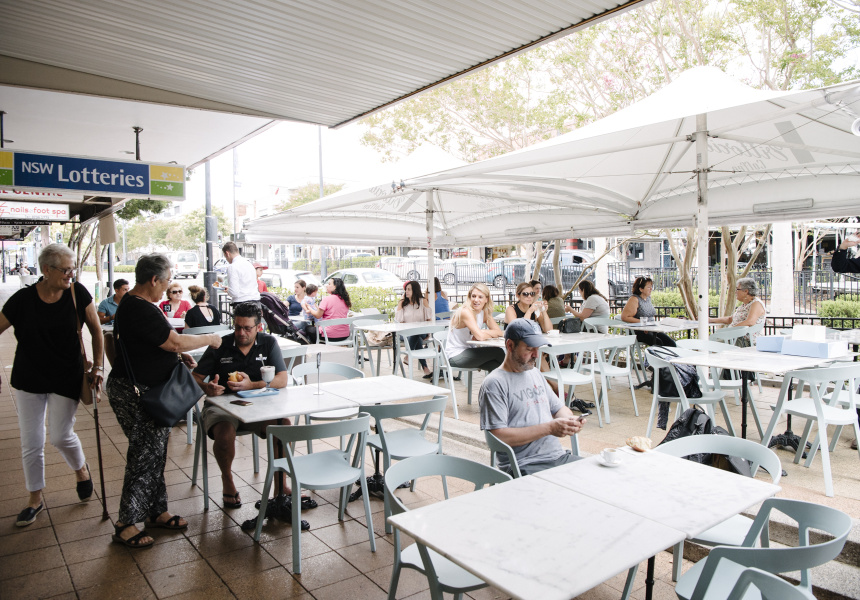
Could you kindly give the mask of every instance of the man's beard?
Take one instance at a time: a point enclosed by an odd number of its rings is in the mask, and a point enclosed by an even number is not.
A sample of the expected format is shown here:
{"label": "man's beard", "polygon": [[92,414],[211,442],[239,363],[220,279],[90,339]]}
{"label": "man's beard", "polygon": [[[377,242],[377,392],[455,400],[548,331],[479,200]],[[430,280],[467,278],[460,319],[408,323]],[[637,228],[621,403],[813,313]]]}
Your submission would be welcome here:
{"label": "man's beard", "polygon": [[528,360],[524,362],[521,362],[515,358],[514,358],[513,362],[517,372],[524,372],[528,370],[532,369],[536,367],[536,359],[537,358],[533,357]]}

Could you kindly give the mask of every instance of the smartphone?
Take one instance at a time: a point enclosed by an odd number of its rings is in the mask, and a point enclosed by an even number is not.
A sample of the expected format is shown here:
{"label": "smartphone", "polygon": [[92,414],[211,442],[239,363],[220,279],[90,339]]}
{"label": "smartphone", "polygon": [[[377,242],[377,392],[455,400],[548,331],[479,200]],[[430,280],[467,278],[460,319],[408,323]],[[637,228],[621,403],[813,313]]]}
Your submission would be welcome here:
{"label": "smartphone", "polygon": [[245,400],[234,400],[229,403],[241,406],[248,406],[253,404],[252,402]]}
{"label": "smartphone", "polygon": [[580,415],[577,419],[581,424],[587,416],[590,416],[588,415]]}

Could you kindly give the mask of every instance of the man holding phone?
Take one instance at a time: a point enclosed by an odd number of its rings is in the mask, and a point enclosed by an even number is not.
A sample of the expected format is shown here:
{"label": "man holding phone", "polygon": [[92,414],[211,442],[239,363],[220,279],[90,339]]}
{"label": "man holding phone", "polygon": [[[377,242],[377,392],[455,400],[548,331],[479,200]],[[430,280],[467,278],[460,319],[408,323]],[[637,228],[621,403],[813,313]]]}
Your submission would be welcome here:
{"label": "man holding phone", "polygon": [[[488,430],[514,450],[519,468],[524,476],[581,459],[563,448],[559,439],[579,432],[585,424],[585,417],[574,417],[570,409],[561,401],[535,366],[540,345],[550,345],[536,322],[520,318],[512,321],[507,327],[504,334],[506,354],[504,363],[486,377],[479,390],[480,424],[482,430]],[[507,462],[500,456],[499,467],[507,472],[511,472]]]}
{"label": "man holding phone", "polygon": [[[234,333],[224,336],[221,346],[217,349],[208,348],[194,370],[193,375],[207,396],[218,396],[223,394],[266,387],[260,371],[262,366],[275,366],[275,376],[269,387],[282,388],[287,386],[289,375],[276,339],[271,335],[259,331],[262,316],[260,308],[252,303],[240,303],[234,309]],[[228,508],[241,508],[241,499],[233,481],[232,466],[235,455],[235,439],[237,431],[252,431],[260,437],[265,437],[266,426],[275,422],[243,423],[225,411],[206,402],[202,412],[204,427],[209,437],[214,440],[213,453],[221,471],[224,506]]]}

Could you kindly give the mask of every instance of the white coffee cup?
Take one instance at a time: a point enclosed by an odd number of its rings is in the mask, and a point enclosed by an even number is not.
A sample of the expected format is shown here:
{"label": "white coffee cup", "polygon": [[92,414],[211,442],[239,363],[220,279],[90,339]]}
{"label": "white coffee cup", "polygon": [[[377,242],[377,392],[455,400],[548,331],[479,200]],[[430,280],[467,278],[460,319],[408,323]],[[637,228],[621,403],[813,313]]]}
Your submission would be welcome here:
{"label": "white coffee cup", "polygon": [[551,329],[553,330],[548,331],[546,335],[551,336],[558,336],[560,333],[560,331],[556,329]]}
{"label": "white coffee cup", "polygon": [[601,456],[606,463],[611,464],[619,464],[621,461],[621,455],[619,451],[615,448],[606,448],[601,452]]}

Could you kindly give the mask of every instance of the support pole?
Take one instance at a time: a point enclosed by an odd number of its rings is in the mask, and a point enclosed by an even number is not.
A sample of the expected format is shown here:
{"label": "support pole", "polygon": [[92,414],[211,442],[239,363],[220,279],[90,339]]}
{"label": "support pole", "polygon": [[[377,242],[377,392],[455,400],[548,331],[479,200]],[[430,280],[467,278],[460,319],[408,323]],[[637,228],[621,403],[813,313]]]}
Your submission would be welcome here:
{"label": "support pole", "polygon": [[212,214],[211,187],[211,172],[210,161],[205,162],[205,223],[206,269],[204,273],[204,286],[207,290],[209,294],[210,300],[214,305],[218,305],[218,297],[215,289],[213,285],[216,280],[216,274],[214,271],[214,246],[217,242],[217,228],[215,222],[215,218]]}
{"label": "support pole", "polygon": [[[324,198],[323,160],[322,137],[322,127],[318,125],[319,158],[319,197]],[[321,274],[320,280],[324,282],[327,276],[327,265],[328,247],[324,244],[320,246]]]}
{"label": "support pole", "polygon": [[425,192],[426,204],[425,216],[426,220],[427,248],[427,278],[428,282],[427,289],[430,296],[428,299],[431,311],[431,321],[435,321],[435,257],[433,251],[433,219],[434,209],[432,191]]}
{"label": "support pole", "polygon": [[707,341],[709,332],[708,321],[709,309],[708,300],[709,296],[708,225],[708,181],[707,114],[701,114],[696,117],[696,131],[694,135],[696,146],[697,200],[696,224],[698,231],[698,292],[699,298],[698,309],[699,313],[698,318],[699,323],[698,330],[699,339]]}

